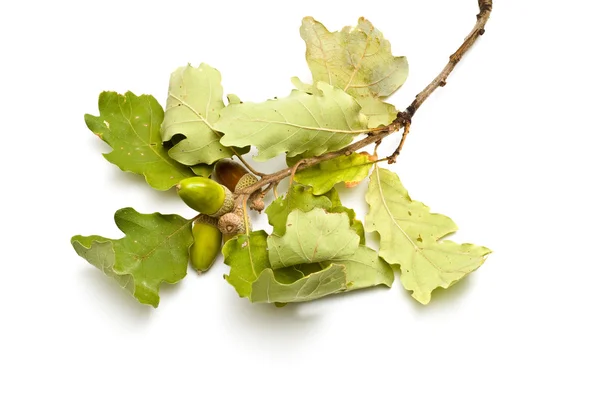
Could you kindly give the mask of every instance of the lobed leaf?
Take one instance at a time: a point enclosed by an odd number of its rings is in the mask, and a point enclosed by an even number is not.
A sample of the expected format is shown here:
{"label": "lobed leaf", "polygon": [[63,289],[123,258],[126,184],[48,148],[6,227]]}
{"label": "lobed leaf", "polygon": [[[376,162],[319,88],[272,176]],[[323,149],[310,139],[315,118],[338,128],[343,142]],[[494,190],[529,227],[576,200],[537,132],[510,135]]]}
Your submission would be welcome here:
{"label": "lobed leaf", "polygon": [[267,234],[263,231],[256,231],[246,235],[242,235],[227,242],[223,248],[225,263],[231,267],[230,273],[224,277],[236,290],[241,297],[246,297],[252,302],[262,302],[283,303],[312,300],[346,289],[345,271],[343,266],[336,266],[323,269],[319,266],[311,265],[305,265],[274,270],[270,268],[267,249]]}
{"label": "lobed leaf", "polygon": [[294,210],[298,209],[303,212],[307,212],[315,208],[331,209],[332,205],[331,201],[325,196],[314,196],[312,188],[301,185],[293,185],[285,197],[281,196],[272,202],[267,208],[265,212],[267,214],[269,223],[273,226],[273,234],[280,236],[284,236],[286,229],[286,224],[289,214]]}
{"label": "lobed leaf", "polygon": [[107,160],[125,171],[143,175],[150,186],[158,190],[168,190],[181,180],[194,175],[190,169],[181,165],[169,157],[166,150],[162,145],[160,133],[160,127],[164,116],[163,109],[153,97],[148,95],[137,96],[130,92],[121,95],[115,92],[104,92],[99,95],[98,105],[101,116],[85,115],[85,121],[88,128],[110,146],[114,151],[103,155]]}
{"label": "lobed leaf", "polygon": [[[356,27],[346,27],[338,32],[330,32],[319,22],[310,17],[303,18],[300,34],[306,44],[306,59],[312,74],[314,82],[322,81],[342,89],[356,98],[369,120],[368,127],[372,128],[391,123],[396,118],[397,112],[394,106],[380,100],[390,95],[405,83],[408,73],[408,64],[406,58],[393,56],[390,43],[383,36],[367,19],[360,18]],[[297,79],[293,83],[300,85]]]}
{"label": "lobed leaf", "polygon": [[261,103],[251,103],[233,104],[221,111],[221,119],[213,126],[224,134],[221,143],[227,146],[239,146],[254,145],[259,152],[255,159],[264,161],[286,152],[292,157],[297,155],[312,156],[339,149],[350,143],[356,134],[368,132],[366,118],[360,111],[360,107],[354,98],[341,90],[319,81],[316,86],[322,91],[317,94],[311,94],[293,89],[290,96]]}
{"label": "lobed leaf", "polygon": [[387,97],[404,84],[408,75],[408,64],[405,57],[396,57],[392,55],[390,43],[383,36],[366,18],[360,18],[356,27],[344,27],[340,32],[330,32],[319,22],[310,17],[304,17],[300,31],[301,36],[306,43],[306,59],[313,76],[314,81],[323,81],[333,86],[338,87],[356,97],[368,96],[377,97]]}
{"label": "lobed leaf", "polygon": [[[234,152],[220,143],[221,134],[215,130],[214,125],[218,120],[220,111],[225,107],[223,100],[223,90],[219,71],[203,63],[197,69],[189,65],[179,68],[171,74],[165,117],[162,127],[162,141],[169,141],[180,134],[185,137],[169,150],[169,155],[174,159],[183,164],[192,166],[200,163],[211,164],[220,159],[232,157]],[[233,96],[234,100],[240,100]]]}
{"label": "lobed leaf", "polygon": [[360,239],[356,232],[350,228],[349,219],[347,213],[327,213],[324,209],[316,208],[308,212],[297,210],[292,211],[288,216],[285,235],[281,236],[272,235],[267,240],[270,264],[273,269],[332,260],[338,258],[345,258],[355,253],[358,247]]}
{"label": "lobed leaf", "polygon": [[440,241],[438,240],[458,229],[452,220],[445,216],[431,213],[428,207],[421,203],[412,200],[396,175],[390,171],[382,169],[376,166],[371,178],[366,199],[370,207],[366,222],[366,228],[368,232],[377,231],[380,236],[380,248],[379,255],[389,263],[400,265],[402,283],[406,289],[412,291],[412,296],[424,305],[431,301],[431,292],[438,287],[447,288],[481,266],[491,251],[485,247],[468,244],[460,245],[449,240]]}
{"label": "lobed leaf", "polygon": [[115,223],[126,236],[117,240],[96,236],[74,236],[71,241],[76,253],[127,289],[141,303],[157,307],[159,303],[159,287],[162,282],[176,283],[186,276],[188,261],[188,250],[192,243],[191,221],[176,215],[142,214],[131,208],[124,208],[115,212]]}
{"label": "lobed leaf", "polygon": [[366,242],[365,233],[363,224],[360,220],[356,218],[356,212],[352,209],[339,205],[332,208],[328,212],[335,213],[345,213],[348,215],[351,229],[353,229],[360,239],[359,243],[364,246]]}

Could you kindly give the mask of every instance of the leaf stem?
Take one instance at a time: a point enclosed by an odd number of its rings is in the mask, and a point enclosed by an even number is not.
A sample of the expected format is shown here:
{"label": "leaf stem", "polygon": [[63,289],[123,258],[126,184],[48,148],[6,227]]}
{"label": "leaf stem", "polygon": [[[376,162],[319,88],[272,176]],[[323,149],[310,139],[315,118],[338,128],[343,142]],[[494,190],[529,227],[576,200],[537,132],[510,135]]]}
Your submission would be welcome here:
{"label": "leaf stem", "polygon": [[266,174],[258,171],[251,166],[243,157],[242,155],[237,152],[234,148],[230,148],[235,155],[244,165],[250,172],[257,176],[262,177],[266,176]]}

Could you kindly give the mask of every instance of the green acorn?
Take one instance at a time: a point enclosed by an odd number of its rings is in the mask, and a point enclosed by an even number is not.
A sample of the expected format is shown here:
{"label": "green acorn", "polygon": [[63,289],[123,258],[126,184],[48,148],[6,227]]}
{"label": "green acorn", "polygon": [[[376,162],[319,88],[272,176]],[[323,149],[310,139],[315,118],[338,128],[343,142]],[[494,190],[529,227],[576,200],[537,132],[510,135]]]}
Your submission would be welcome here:
{"label": "green acorn", "polygon": [[178,193],[181,198],[188,206],[197,211],[208,216],[217,218],[229,212],[233,209],[234,203],[233,196],[230,190],[224,186],[210,179],[203,177],[193,177],[182,180],[176,187]]}
{"label": "green acorn", "polygon": [[201,215],[195,222],[192,231],[194,242],[190,249],[190,262],[195,269],[200,272],[204,272],[209,269],[220,252],[222,240],[222,235],[217,226],[217,220],[211,217]]}

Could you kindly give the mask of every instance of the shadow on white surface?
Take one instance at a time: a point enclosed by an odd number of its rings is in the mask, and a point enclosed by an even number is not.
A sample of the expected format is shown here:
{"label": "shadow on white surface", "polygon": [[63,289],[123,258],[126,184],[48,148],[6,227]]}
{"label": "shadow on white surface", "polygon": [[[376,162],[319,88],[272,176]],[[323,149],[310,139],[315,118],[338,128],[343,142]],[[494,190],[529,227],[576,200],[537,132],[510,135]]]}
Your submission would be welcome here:
{"label": "shadow on white surface", "polygon": [[469,291],[472,290],[471,279],[468,277],[447,289],[438,288],[433,291],[430,303],[426,305],[420,303],[411,297],[411,292],[402,287],[404,297],[412,303],[412,306],[417,312],[424,313],[441,310],[445,311],[454,307],[458,307],[462,301],[467,299],[469,295]]}
{"label": "shadow on white surface", "polygon": [[310,330],[318,327],[323,311],[315,311],[314,303],[292,303],[279,308],[272,304],[253,304],[246,299],[242,299],[235,294],[228,294],[223,306],[227,313],[227,318],[226,322],[232,326],[232,330],[240,331],[246,338],[263,340],[274,338],[280,340],[286,336],[297,338],[304,335],[308,336]]}
{"label": "shadow on white surface", "polygon": [[118,191],[124,189],[128,190],[132,189],[137,191],[150,198],[149,201],[153,201],[170,202],[176,204],[180,204],[182,203],[174,189],[171,189],[167,191],[161,191],[154,189],[148,185],[143,176],[128,172],[124,172],[117,167],[109,164],[111,171],[110,175],[111,183],[111,187]]}
{"label": "shadow on white surface", "polygon": [[[93,296],[96,305],[102,308],[116,317],[124,319],[129,323],[145,323],[149,321],[153,311],[153,307],[146,305],[141,305],[131,294],[121,287],[113,280],[105,275],[99,270],[85,263],[78,275],[81,280],[82,286],[86,286],[90,296]],[[161,288],[161,294],[163,289],[164,285]]]}

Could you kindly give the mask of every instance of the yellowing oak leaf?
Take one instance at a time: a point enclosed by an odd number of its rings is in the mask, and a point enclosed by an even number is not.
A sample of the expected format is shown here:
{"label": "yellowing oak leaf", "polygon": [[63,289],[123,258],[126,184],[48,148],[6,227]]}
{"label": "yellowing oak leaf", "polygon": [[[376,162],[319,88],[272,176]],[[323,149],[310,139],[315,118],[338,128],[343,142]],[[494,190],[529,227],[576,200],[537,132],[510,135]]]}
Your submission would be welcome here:
{"label": "yellowing oak leaf", "polygon": [[211,164],[220,159],[231,157],[234,155],[233,151],[220,143],[221,134],[215,130],[214,125],[219,118],[219,113],[225,106],[223,100],[223,91],[220,72],[206,64],[201,64],[197,69],[189,65],[179,68],[171,74],[165,117],[162,127],[162,138],[165,142],[170,141],[180,135],[184,137],[175,144],[169,151],[169,155],[174,159],[183,164],[192,166],[200,163]]}
{"label": "yellowing oak leaf", "polygon": [[310,17],[305,17],[299,30],[306,44],[306,57],[314,82],[321,81],[342,89],[355,97],[369,118],[369,128],[390,124],[395,119],[397,112],[392,105],[384,103],[381,99],[387,97],[403,85],[408,75],[408,64],[406,58],[393,56],[390,44],[376,28],[366,19],[360,18],[356,27],[346,27],[338,32],[330,32],[319,22]]}
{"label": "yellowing oak leaf", "polygon": [[292,157],[298,155],[313,156],[340,149],[349,144],[357,134],[368,132],[366,117],[360,112],[360,106],[353,97],[338,89],[320,81],[317,85],[319,93],[311,94],[301,91],[293,90],[290,96],[260,103],[246,102],[227,106],[221,113],[221,117],[214,127],[225,135],[220,142],[226,146],[241,146],[254,145],[258,150],[257,160],[264,161],[286,152]]}
{"label": "yellowing oak leaf", "polygon": [[429,208],[423,204],[412,200],[396,175],[390,171],[376,167],[371,177],[366,199],[370,207],[366,220],[366,229],[371,232],[376,231],[380,236],[380,248],[379,255],[389,263],[401,265],[401,280],[405,288],[413,292],[412,296],[423,304],[429,303],[432,291],[438,287],[447,288],[481,266],[490,252],[488,248],[471,244],[458,244],[448,240],[440,241],[438,240],[458,229],[452,220],[443,215],[430,213]]}
{"label": "yellowing oak leaf", "polygon": [[354,153],[348,156],[340,156],[336,158],[322,162],[316,165],[296,173],[294,180],[302,184],[312,186],[316,195],[321,195],[331,190],[337,183],[344,182],[347,187],[352,187],[358,185],[368,174],[376,158],[365,152],[361,153]]}
{"label": "yellowing oak leaf", "polygon": [[186,276],[188,261],[188,250],[193,242],[191,227],[191,221],[176,215],[148,214],[141,214],[131,208],[125,208],[115,212],[115,223],[126,236],[118,240],[105,238],[100,236],[74,236],[71,242],[77,254],[115,280],[132,294],[141,303],[157,307],[159,303],[159,287],[162,282],[176,283]]}
{"label": "yellowing oak leaf", "polygon": [[361,244],[353,255],[346,256],[340,256],[329,262],[322,263],[326,265],[329,263],[343,265],[346,271],[347,287],[346,291],[356,290],[371,287],[378,285],[384,285],[391,287],[394,280],[394,274],[392,268],[380,257],[376,251]]}
{"label": "yellowing oak leaf", "polygon": [[121,170],[143,175],[150,186],[158,190],[168,190],[181,180],[194,175],[192,171],[169,157],[167,151],[163,146],[160,133],[160,128],[164,115],[163,109],[153,97],[149,95],[137,96],[131,92],[121,95],[115,92],[104,92],[99,95],[98,105],[101,116],[85,115],[85,122],[89,129],[114,149],[103,156],[109,161],[118,166]]}

